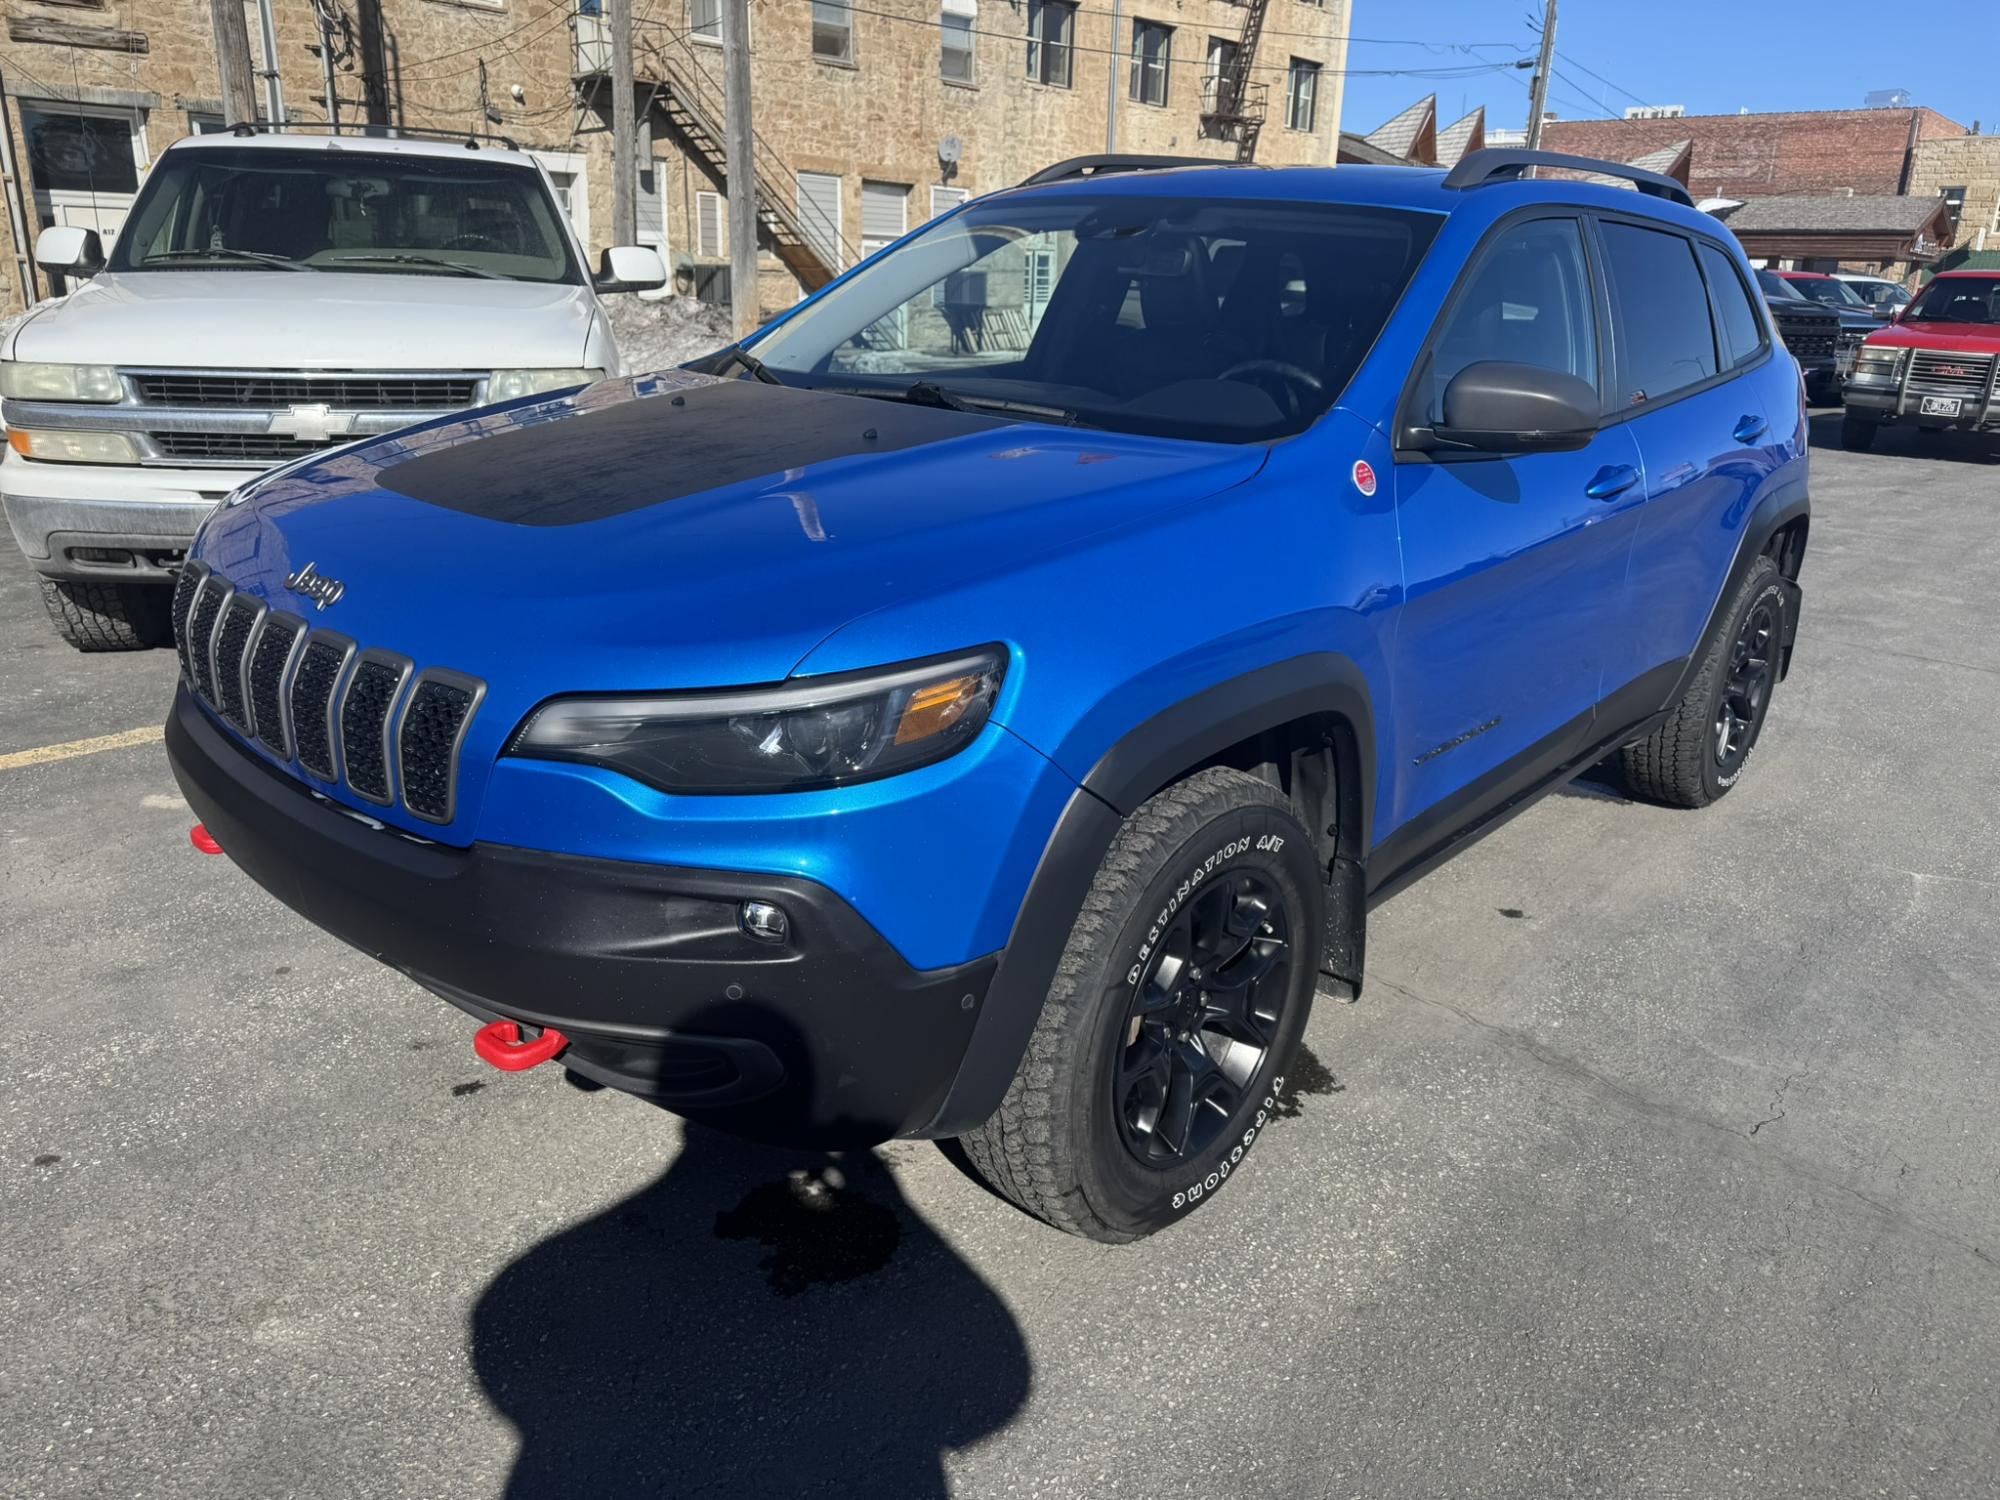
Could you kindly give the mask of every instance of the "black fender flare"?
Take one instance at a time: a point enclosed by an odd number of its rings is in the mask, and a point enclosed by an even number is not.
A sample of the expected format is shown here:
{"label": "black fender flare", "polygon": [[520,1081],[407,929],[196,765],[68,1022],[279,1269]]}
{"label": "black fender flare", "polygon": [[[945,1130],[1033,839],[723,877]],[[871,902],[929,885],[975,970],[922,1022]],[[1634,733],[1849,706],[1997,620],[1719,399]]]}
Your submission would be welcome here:
{"label": "black fender flare", "polygon": [[1079,911],[1123,818],[1161,788],[1243,740],[1307,716],[1328,715],[1342,724],[1334,838],[1341,864],[1358,869],[1368,847],[1375,785],[1375,734],[1372,701],[1364,674],[1351,659],[1336,652],[1303,654],[1222,682],[1168,707],[1127,732],[1102,755],[1070,798],[1038,862],[954,1081],[935,1117],[916,1134],[932,1138],[960,1135],[982,1123],[999,1106],[1029,1041]]}
{"label": "black fender flare", "polygon": [[[1802,476],[1776,486],[1762,498],[1744,528],[1729,569],[1701,635],[1660,711],[1672,709],[1686,694],[1700,668],[1706,644],[1711,640],[1721,618],[1757,559],[1769,551],[1772,539],[1783,529],[1810,516],[1810,498],[1807,480]],[[1803,597],[1796,575],[1803,560],[1804,541],[1800,542],[1797,556],[1779,563],[1785,570],[1786,606],[1786,636],[1780,670],[1780,680],[1788,670]]]}

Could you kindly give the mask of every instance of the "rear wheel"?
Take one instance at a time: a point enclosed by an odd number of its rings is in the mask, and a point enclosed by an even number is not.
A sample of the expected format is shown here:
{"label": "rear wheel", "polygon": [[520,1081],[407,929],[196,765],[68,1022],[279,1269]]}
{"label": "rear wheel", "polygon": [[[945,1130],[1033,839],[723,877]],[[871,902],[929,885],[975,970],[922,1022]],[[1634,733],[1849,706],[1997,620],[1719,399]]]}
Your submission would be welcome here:
{"label": "rear wheel", "polygon": [[1313,840],[1277,789],[1245,773],[1219,768],[1202,772],[1156,795],[1127,819],[1098,871],[1025,1054],[998,1112],[962,1141],[972,1165],[1004,1196],[1058,1228],[1103,1242],[1125,1242],[1150,1234],[1193,1211],[1235,1173],[1277,1106],[1286,1067],[1307,1019],[1316,979],[1323,896]]}
{"label": "rear wheel", "polygon": [[1709,805],[1728,792],[1740,778],[1761,731],[1777,680],[1785,631],[1786,591],[1777,565],[1768,557],[1759,557],[1739,587],[1690,687],[1667,721],[1646,738],[1624,748],[1623,761],[1628,784],[1643,796],[1671,805],[1694,808]]}
{"label": "rear wheel", "polygon": [[162,585],[111,583],[41,577],[39,581],[46,612],[60,637],[80,651],[99,652],[144,649],[161,643],[167,638],[170,590]]}
{"label": "rear wheel", "polygon": [[1867,451],[1872,447],[1880,424],[1871,420],[1848,415],[1843,417],[1841,432],[1841,446],[1848,451]]}

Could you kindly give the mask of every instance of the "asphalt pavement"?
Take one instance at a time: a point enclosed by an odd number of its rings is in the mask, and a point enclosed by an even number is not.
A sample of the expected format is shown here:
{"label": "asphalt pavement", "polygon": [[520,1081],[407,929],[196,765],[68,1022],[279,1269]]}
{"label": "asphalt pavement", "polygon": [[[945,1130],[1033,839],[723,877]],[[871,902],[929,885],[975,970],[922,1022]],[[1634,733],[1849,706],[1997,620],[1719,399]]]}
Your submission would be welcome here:
{"label": "asphalt pavement", "polygon": [[[504,1077],[475,1060],[462,1015],[293,917],[223,860],[201,857],[157,739],[175,671],[172,654],[80,657],[47,632],[25,564],[0,555],[0,1472],[9,1499],[711,1495],[1924,1497],[1993,1496],[2000,1480],[2000,613],[2000,457],[1966,440],[1890,432],[1868,456],[1820,448],[1798,656],[1746,778],[1719,808],[1690,814],[1628,801],[1613,773],[1594,773],[1375,912],[1365,999],[1317,1009],[1296,1106],[1212,1207],[1140,1246],[1110,1249],[1064,1237],[1013,1211],[924,1142],[832,1161],[744,1147],[613,1092],[580,1093],[552,1069]],[[135,729],[135,743],[59,759],[19,753]]]}

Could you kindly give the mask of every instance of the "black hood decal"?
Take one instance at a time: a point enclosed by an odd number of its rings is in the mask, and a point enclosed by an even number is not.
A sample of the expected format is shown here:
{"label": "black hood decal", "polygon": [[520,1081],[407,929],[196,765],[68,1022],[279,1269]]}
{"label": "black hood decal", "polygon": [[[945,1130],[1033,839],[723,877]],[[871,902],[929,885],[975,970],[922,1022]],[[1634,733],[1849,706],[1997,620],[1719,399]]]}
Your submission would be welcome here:
{"label": "black hood decal", "polygon": [[581,409],[566,406],[550,413],[531,407],[518,412],[519,425],[424,450],[381,468],[376,482],[411,499],[491,520],[530,526],[567,526],[605,519],[705,491],[842,457],[905,450],[1008,425],[1004,418],[735,380],[682,386],[660,384],[659,393]]}

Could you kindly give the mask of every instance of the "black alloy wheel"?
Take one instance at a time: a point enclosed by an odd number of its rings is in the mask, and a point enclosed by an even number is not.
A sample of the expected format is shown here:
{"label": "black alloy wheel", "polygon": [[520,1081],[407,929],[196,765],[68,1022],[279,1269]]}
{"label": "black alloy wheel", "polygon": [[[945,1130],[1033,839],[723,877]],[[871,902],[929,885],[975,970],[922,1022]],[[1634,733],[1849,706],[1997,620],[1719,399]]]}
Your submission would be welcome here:
{"label": "black alloy wheel", "polygon": [[1278,1038],[1290,989],[1294,956],[1284,902],[1266,874],[1241,870],[1222,876],[1180,907],[1133,991],[1114,1068],[1113,1107],[1125,1147],[1142,1165],[1155,1170],[1178,1166],[1212,1148],[1229,1124]]}
{"label": "black alloy wheel", "polygon": [[1765,595],[1747,613],[1730,650],[1728,674],[1719,697],[1713,727],[1713,752],[1718,775],[1727,778],[1741,766],[1757,739],[1775,684],[1783,628],[1777,596]]}

